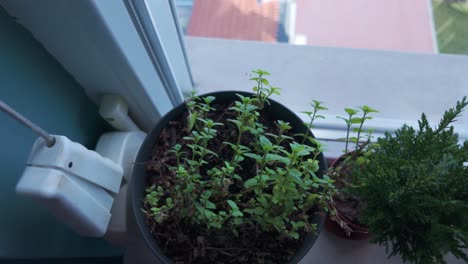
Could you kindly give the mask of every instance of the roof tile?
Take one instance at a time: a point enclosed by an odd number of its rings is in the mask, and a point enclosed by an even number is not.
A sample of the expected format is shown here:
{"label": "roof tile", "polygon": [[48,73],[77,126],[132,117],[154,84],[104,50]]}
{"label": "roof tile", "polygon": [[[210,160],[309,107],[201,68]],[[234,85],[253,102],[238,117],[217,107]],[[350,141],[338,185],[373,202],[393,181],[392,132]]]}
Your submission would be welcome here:
{"label": "roof tile", "polygon": [[205,37],[234,39],[263,41],[268,42],[276,42],[279,17],[279,5],[278,0],[274,0],[264,3],[260,3],[256,0],[195,0],[190,21],[187,30],[187,35]]}

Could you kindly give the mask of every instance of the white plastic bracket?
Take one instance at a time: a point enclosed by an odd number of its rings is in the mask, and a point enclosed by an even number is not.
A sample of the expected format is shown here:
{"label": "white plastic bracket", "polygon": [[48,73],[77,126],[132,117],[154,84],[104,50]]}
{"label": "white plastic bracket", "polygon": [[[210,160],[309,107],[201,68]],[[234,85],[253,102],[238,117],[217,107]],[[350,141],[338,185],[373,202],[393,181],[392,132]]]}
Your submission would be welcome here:
{"label": "white plastic bracket", "polygon": [[104,237],[114,244],[122,244],[126,242],[127,233],[125,212],[126,204],[126,184],[130,179],[137,153],[147,134],[140,131],[132,131],[130,132],[114,132],[103,134],[100,138],[96,147],[96,151],[89,150],[63,136],[54,136],[56,141],[52,147],[48,147],[44,139],[38,138],[34,144],[24,172],[16,188],[17,193],[33,198],[42,204],[77,233],[84,236]]}
{"label": "white plastic bracket", "polygon": [[96,147],[96,151],[102,155],[109,158],[118,164],[123,168],[124,176],[124,181],[118,194],[113,198],[115,199],[111,211],[112,216],[109,223],[107,231],[104,238],[111,243],[116,245],[123,246],[127,245],[128,241],[127,217],[126,213],[127,205],[127,188],[132,176],[133,169],[137,154],[146,136],[146,134],[140,131],[134,131],[130,132],[113,132],[102,135]]}
{"label": "white plastic bracket", "polygon": [[121,96],[112,94],[107,94],[102,96],[99,111],[100,115],[109,123],[118,130],[123,131],[138,131],[139,129],[137,126],[129,116],[128,113],[128,106],[124,99]]}
{"label": "white plastic bracket", "polygon": [[125,180],[129,183],[132,173],[135,160],[140,147],[146,137],[146,133],[139,131],[132,131],[128,132],[112,132],[104,134],[100,138],[96,146],[96,152],[103,156],[108,158],[117,164],[122,167]]}
{"label": "white plastic bracket", "polygon": [[47,147],[45,141],[40,137],[34,144],[24,172],[16,187],[17,193],[27,196],[39,201],[55,215],[78,233],[85,236],[99,237],[105,235],[111,216],[111,211],[113,200],[113,195],[119,192],[123,174],[123,168],[111,160],[74,142],[63,136],[55,135],[56,143],[51,147]]}

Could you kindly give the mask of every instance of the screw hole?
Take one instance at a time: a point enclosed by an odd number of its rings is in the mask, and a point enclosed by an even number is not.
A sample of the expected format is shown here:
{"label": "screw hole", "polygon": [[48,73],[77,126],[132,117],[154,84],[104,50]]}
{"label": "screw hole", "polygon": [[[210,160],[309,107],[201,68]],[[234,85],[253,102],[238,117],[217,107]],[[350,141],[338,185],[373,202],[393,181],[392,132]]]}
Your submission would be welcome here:
{"label": "screw hole", "polygon": [[68,168],[72,168],[73,164],[73,162],[69,162],[68,164]]}

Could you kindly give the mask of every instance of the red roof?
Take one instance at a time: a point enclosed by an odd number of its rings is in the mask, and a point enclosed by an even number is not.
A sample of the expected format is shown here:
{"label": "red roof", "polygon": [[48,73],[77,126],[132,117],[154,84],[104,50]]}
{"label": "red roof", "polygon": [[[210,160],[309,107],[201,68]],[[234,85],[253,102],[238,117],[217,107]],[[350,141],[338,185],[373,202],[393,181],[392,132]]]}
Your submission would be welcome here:
{"label": "red roof", "polygon": [[256,0],[195,0],[190,21],[187,30],[187,35],[193,36],[219,38],[246,40],[252,40],[268,42],[276,42],[279,17],[279,5],[277,0],[273,0],[265,3],[260,3]]}

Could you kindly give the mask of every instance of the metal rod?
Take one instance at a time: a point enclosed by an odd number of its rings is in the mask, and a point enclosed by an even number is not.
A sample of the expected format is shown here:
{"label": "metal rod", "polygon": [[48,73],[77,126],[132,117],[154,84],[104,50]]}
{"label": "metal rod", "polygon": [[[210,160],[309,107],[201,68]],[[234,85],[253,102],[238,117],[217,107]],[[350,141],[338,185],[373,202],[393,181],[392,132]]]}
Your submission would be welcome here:
{"label": "metal rod", "polygon": [[55,143],[55,138],[44,130],[25,117],[19,113],[2,101],[0,99],[0,108],[3,112],[7,114],[25,126],[29,128],[45,140],[47,147],[52,147]]}

